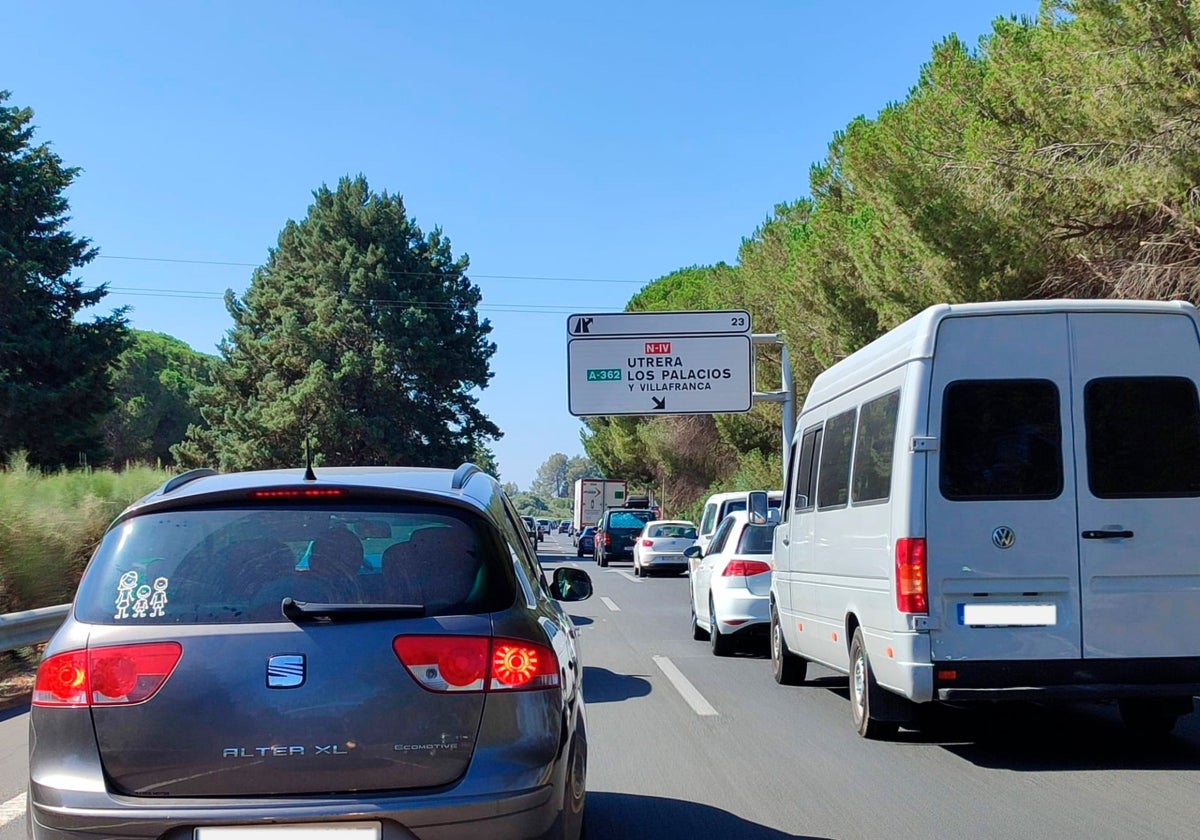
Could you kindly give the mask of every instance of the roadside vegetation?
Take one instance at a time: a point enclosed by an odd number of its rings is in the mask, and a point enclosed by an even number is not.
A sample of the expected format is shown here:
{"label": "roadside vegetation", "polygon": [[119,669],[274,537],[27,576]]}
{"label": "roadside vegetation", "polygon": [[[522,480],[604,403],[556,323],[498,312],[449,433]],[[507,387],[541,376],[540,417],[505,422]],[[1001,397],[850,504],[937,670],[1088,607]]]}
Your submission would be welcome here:
{"label": "roadside vegetation", "polygon": [[21,452],[11,457],[6,468],[0,471],[0,614],[70,601],[81,573],[109,523],[126,506],[149,492],[173,474],[165,469],[140,466],[117,472],[106,469],[79,469],[44,473],[28,464]]}

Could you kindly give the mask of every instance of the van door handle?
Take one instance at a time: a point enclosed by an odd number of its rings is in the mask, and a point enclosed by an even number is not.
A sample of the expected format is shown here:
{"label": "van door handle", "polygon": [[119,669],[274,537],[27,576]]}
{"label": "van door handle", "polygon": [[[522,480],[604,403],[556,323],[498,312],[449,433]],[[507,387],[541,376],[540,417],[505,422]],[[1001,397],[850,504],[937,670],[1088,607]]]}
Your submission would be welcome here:
{"label": "van door handle", "polygon": [[1131,530],[1084,530],[1081,535],[1083,539],[1126,539],[1133,538],[1134,534]]}

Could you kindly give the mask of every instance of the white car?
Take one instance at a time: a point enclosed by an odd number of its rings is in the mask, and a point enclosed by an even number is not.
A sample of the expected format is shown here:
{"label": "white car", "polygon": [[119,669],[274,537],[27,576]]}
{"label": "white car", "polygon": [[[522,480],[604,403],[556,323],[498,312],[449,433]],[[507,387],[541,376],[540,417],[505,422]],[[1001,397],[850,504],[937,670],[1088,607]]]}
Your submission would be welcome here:
{"label": "white car", "polygon": [[645,577],[656,571],[682,572],[688,570],[688,561],[683,551],[696,543],[697,528],[691,521],[677,520],[653,520],[646,523],[633,548],[633,562],[634,574],[639,577]]}
{"label": "white car", "polygon": [[749,524],[747,511],[737,511],[722,520],[705,550],[695,545],[684,553],[696,563],[690,581],[693,638],[697,640],[709,639],[713,655],[724,656],[731,652],[739,640],[750,637],[766,639],[770,622],[769,597],[772,575],[771,559],[774,524]]}

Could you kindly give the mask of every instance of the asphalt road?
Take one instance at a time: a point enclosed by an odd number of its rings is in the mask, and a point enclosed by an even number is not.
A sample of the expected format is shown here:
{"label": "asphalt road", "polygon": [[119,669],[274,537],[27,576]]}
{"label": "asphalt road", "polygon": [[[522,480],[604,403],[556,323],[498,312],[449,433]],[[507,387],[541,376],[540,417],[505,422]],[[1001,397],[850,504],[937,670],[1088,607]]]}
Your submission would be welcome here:
{"label": "asphalt road", "polygon": [[[589,840],[703,838],[750,840],[801,838],[1175,838],[1200,836],[1200,716],[1187,717],[1165,743],[1143,743],[1127,735],[1113,709],[1097,706],[1050,708],[1022,706],[934,714],[920,731],[902,731],[895,742],[864,742],[851,729],[845,678],[811,666],[807,685],[789,688],[774,685],[765,651],[749,649],[731,658],[713,658],[706,644],[690,640],[686,577],[636,579],[627,563],[600,569],[587,558],[578,560],[566,535],[552,535],[539,547],[546,570],[573,562],[591,573],[597,594],[569,609],[580,629],[591,745],[588,785]],[[0,714],[0,840],[24,838],[25,713],[21,709]]]}

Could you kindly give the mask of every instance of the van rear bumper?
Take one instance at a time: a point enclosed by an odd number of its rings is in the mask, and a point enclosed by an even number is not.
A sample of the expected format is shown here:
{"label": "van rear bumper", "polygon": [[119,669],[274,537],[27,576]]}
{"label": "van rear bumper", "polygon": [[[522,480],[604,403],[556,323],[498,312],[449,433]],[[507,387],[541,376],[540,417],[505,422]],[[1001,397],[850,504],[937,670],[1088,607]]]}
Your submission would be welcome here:
{"label": "van rear bumper", "polygon": [[1200,657],[1181,658],[1000,661],[951,661],[933,663],[934,697],[945,702],[1024,700],[1103,700],[1142,697],[1188,697],[1200,695]]}

